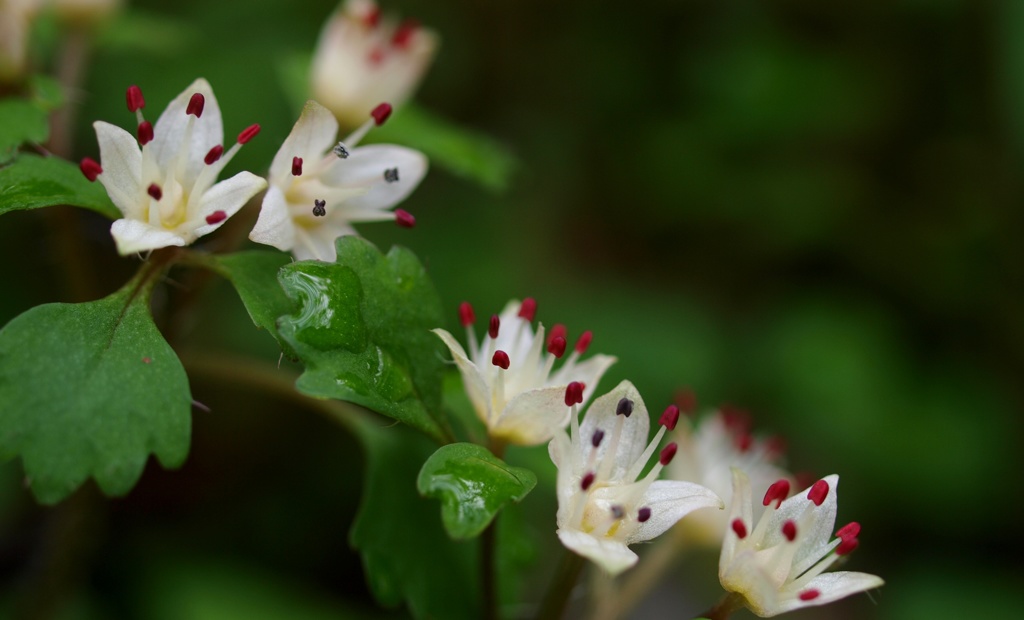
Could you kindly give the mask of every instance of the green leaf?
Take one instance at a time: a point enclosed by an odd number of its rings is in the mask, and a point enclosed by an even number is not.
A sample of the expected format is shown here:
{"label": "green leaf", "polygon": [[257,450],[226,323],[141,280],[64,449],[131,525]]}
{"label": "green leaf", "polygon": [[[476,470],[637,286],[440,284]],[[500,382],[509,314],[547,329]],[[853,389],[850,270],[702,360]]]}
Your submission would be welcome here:
{"label": "green leaf", "polygon": [[422,463],[432,452],[435,446],[429,439],[403,426],[382,427],[360,419],[354,425],[367,453],[366,477],[363,500],[350,534],[350,543],[361,553],[370,589],[383,605],[396,606],[405,600],[413,616],[419,618],[480,618],[480,590],[475,541],[454,542],[444,533],[435,504],[419,496],[416,490],[416,479]]}
{"label": "green leaf", "polygon": [[120,211],[113,205],[100,183],[89,183],[76,165],[56,157],[39,157],[32,155],[22,155],[9,165],[0,169],[0,214],[16,210],[62,205],[76,206],[92,210],[111,219],[121,219]]}
{"label": "green leaf", "polygon": [[96,36],[96,45],[107,50],[136,53],[141,52],[164,56],[172,55],[184,49],[201,37],[196,28],[188,22],[174,18],[168,15],[147,13],[135,9],[121,10]]}
{"label": "green leaf", "polygon": [[285,265],[291,262],[291,257],[283,253],[263,251],[246,251],[212,258],[216,263],[214,267],[233,284],[249,314],[256,326],[267,330],[278,342],[288,357],[294,358],[295,354],[287,342],[282,339],[277,328],[277,318],[295,312],[295,305],[284,292],[277,277],[279,270]]}
{"label": "green leaf", "polygon": [[440,499],[442,504],[442,521],[449,535],[456,540],[476,537],[488,526],[499,511],[510,501],[520,502],[533,488],[537,481],[536,476],[527,469],[510,466],[480,445],[465,443],[443,445],[424,463],[417,480],[417,488],[420,494]]}
{"label": "green leaf", "polygon": [[185,460],[189,448],[191,399],[187,377],[177,356],[155,327],[148,308],[149,289],[137,290],[134,281],[107,298],[83,304],[46,304],[32,309],[15,318],[0,331],[0,463],[20,454],[30,488],[41,503],[52,504],[61,500],[92,476],[107,495],[124,495],[139,479],[151,451],[165,467],[177,467]]}
{"label": "green leaf", "polygon": [[338,262],[302,261],[283,266],[279,274],[280,283],[300,310],[277,320],[280,336],[291,346],[306,369],[297,382],[298,391],[311,396],[353,402],[413,426],[442,442],[450,433],[440,415],[441,387],[444,369],[442,343],[430,330],[444,323],[436,291],[415,255],[403,248],[393,248],[385,257],[369,241],[352,235],[337,239]]}
{"label": "green leaf", "polygon": [[65,98],[62,87],[58,80],[50,76],[40,74],[32,75],[31,82],[32,94],[34,103],[40,108],[49,112],[57,109],[63,106],[65,102]]}
{"label": "green leaf", "polygon": [[391,142],[408,146],[422,151],[436,164],[458,176],[473,180],[493,191],[502,191],[506,189],[518,163],[513,154],[501,143],[483,134],[459,126],[435,115],[410,102],[398,107],[389,122],[370,133],[368,137],[371,142]]}
{"label": "green leaf", "polygon": [[45,142],[49,136],[48,115],[47,111],[31,101],[17,98],[0,99],[0,163],[8,161],[13,158],[17,149],[26,142],[37,143]]}

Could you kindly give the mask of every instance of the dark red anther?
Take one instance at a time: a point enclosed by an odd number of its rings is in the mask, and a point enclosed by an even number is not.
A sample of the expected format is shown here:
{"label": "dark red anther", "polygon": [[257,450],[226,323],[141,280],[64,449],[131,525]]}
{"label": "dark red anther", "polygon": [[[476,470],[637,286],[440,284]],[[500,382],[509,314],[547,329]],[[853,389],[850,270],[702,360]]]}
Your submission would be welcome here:
{"label": "dark red anther", "polygon": [[771,459],[780,457],[785,454],[787,447],[787,443],[784,437],[780,435],[774,435],[765,440],[765,446],[766,458]]}
{"label": "dark red anther", "polygon": [[295,156],[292,161],[292,167],[291,172],[293,176],[301,176],[303,167],[303,158]]}
{"label": "dark red anther", "polygon": [[734,442],[738,451],[742,453],[745,453],[749,451],[753,445],[754,437],[749,433],[741,433],[734,436]]}
{"label": "dark red anther", "polygon": [[260,124],[254,124],[244,129],[238,136],[236,141],[240,144],[246,144],[260,132],[261,128]]}
{"label": "dark red anther", "polygon": [[813,502],[816,506],[820,506],[825,500],[829,491],[829,484],[824,480],[819,480],[814,483],[808,491],[807,498]]}
{"label": "dark red anther", "polygon": [[678,448],[676,443],[672,442],[665,446],[660,453],[659,458],[659,463],[663,466],[667,466],[672,460],[676,454]]}
{"label": "dark red anther", "polygon": [[735,433],[749,433],[752,425],[750,414],[746,411],[729,404],[725,404],[720,407],[721,414],[726,427]]}
{"label": "dark red anther", "polygon": [[855,537],[847,537],[842,539],[839,545],[837,546],[835,551],[838,556],[844,556],[853,552],[859,545],[859,540]]}
{"label": "dark red anther", "polygon": [[558,337],[560,337],[567,341],[567,332],[566,327],[562,324],[555,324],[551,329],[548,335],[548,345],[550,346],[551,341]]}
{"label": "dark red anther", "polygon": [[228,216],[226,212],[222,210],[218,210],[205,217],[205,219],[208,225],[212,225],[217,224],[226,220]]}
{"label": "dark red anther", "polygon": [[583,399],[583,393],[584,387],[582,383],[574,381],[567,385],[565,393],[565,402],[566,406],[571,407],[576,404],[582,403]]}
{"label": "dark red anther", "polygon": [[193,115],[198,118],[202,116],[205,104],[205,97],[200,93],[194,93],[191,97],[187,105],[186,112],[187,115]]}
{"label": "dark red anther", "polygon": [[763,501],[763,505],[767,506],[773,501],[777,501],[776,508],[778,508],[784,500],[789,496],[790,486],[789,480],[781,479],[770,486],[766,492]]}
{"label": "dark red anther", "polygon": [[410,213],[402,209],[396,209],[394,210],[396,224],[401,227],[406,228],[414,228],[416,223],[415,217]]}
{"label": "dark red anther", "polygon": [[418,21],[409,19],[402,22],[396,30],[392,38],[392,44],[396,47],[404,49],[408,47],[419,26]]}
{"label": "dark red anther", "polygon": [[643,523],[649,520],[651,516],[651,508],[647,507],[643,507],[639,509],[637,518],[638,522]]}
{"label": "dark red anther", "polygon": [[860,524],[857,522],[851,522],[841,528],[836,532],[836,536],[841,539],[854,538],[859,535],[861,528]]}
{"label": "dark red anther", "polygon": [[597,448],[601,443],[605,435],[604,431],[598,428],[593,434],[591,439],[592,447]]}
{"label": "dark red anther", "polygon": [[529,322],[533,322],[536,312],[537,304],[534,298],[525,298],[521,304],[518,314],[519,318],[523,318]]}
{"label": "dark red anther", "polygon": [[791,542],[794,541],[797,535],[797,530],[795,522],[791,520],[788,520],[783,523],[781,530],[786,539]]}
{"label": "dark red anther", "polygon": [[565,338],[558,336],[548,341],[547,351],[555,357],[560,358],[563,356],[567,345]]}
{"label": "dark red anther", "polygon": [[809,589],[803,591],[799,593],[798,598],[802,601],[810,601],[815,599],[819,597],[820,593],[817,589]]}
{"label": "dark red anther", "polygon": [[154,138],[153,125],[148,121],[142,121],[137,128],[137,137],[140,145],[144,146],[150,142]]}
{"label": "dark red anther", "polygon": [[592,332],[588,330],[582,333],[575,345],[575,351],[581,355],[585,353],[590,344],[592,340],[593,336]]}
{"label": "dark red anther", "polygon": [[505,351],[497,350],[492,357],[492,364],[506,370],[510,367],[510,363],[509,357]]}
{"label": "dark red anther", "polygon": [[489,318],[488,334],[492,339],[496,339],[498,335],[499,331],[500,323],[500,319],[498,315],[492,315],[490,319]]}
{"label": "dark red anther", "polygon": [[632,413],[634,409],[634,402],[627,398],[623,397],[618,401],[616,409],[616,415],[622,415],[628,418]]}
{"label": "dark red anther", "polygon": [[669,405],[665,410],[659,420],[659,424],[667,428],[669,431],[674,430],[678,422],[680,415],[680,409],[675,405]]}
{"label": "dark red anther", "polygon": [[371,111],[371,116],[374,120],[377,126],[382,125],[390,116],[392,112],[392,106],[388,103],[381,103]]}
{"label": "dark red anther", "polygon": [[742,520],[736,517],[731,524],[731,528],[740,540],[745,539],[748,533],[746,526]]}
{"label": "dark red anther", "polygon": [[580,486],[583,491],[587,491],[594,482],[596,477],[594,472],[587,472],[581,480]]}
{"label": "dark red anther", "polygon": [[136,84],[128,87],[126,94],[126,100],[128,109],[130,112],[134,112],[145,107],[145,101],[140,88]]}
{"label": "dark red anther", "polygon": [[363,19],[365,25],[370,28],[375,28],[379,24],[381,16],[381,9],[375,5],[366,13]]}
{"label": "dark red anther", "polygon": [[694,391],[690,388],[680,388],[675,394],[674,402],[683,414],[690,416],[694,414],[697,408],[697,399]]}
{"label": "dark red anther", "polygon": [[211,165],[219,160],[223,154],[224,150],[222,145],[216,145],[209,150],[204,159],[205,165]]}
{"label": "dark red anther", "polygon": [[147,188],[147,192],[149,196],[158,201],[162,200],[162,191],[160,187],[155,182]]}
{"label": "dark red anther", "polygon": [[95,182],[97,178],[103,171],[99,163],[90,158],[86,157],[81,160],[80,165],[80,169],[84,176],[91,182]]}
{"label": "dark red anther", "polygon": [[475,314],[472,305],[468,302],[462,302],[459,307],[459,314],[460,322],[465,328],[475,323]]}

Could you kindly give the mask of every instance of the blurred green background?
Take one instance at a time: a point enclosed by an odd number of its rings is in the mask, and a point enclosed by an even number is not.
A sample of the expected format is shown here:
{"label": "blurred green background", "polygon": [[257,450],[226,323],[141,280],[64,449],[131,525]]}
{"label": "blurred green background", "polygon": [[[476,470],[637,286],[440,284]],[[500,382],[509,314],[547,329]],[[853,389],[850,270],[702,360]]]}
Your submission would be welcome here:
{"label": "blurred green background", "polygon": [[[419,218],[413,232],[382,223],[359,228],[382,248],[398,242],[413,249],[428,268],[457,327],[455,308],[468,299],[484,317],[512,297],[535,296],[541,321],[595,331],[594,349],[620,357],[602,388],[629,377],[657,410],[682,386],[692,387],[704,408],[728,402],[750,409],[760,430],[785,435],[792,469],[843,477],[839,521],[859,520],[865,529],[849,568],[883,575],[884,589],[791,617],[901,620],[1010,616],[1024,581],[1019,530],[1024,513],[1014,482],[1020,474],[1024,359],[1024,244],[1024,3],[1013,0],[770,0],[732,1],[638,0],[630,3],[441,0],[384,4],[441,32],[442,48],[416,99],[420,107],[507,144],[519,162],[505,192],[495,191],[437,168],[403,206]],[[19,463],[0,466],[0,602],[41,591],[60,618],[313,618],[378,616],[346,537],[361,489],[362,455],[353,437],[312,411],[193,375],[193,396],[213,410],[195,413],[192,454],[180,472],[152,466],[129,497],[107,502],[86,491],[56,509],[39,508],[21,487]],[[97,156],[92,119],[132,126],[123,102],[125,86],[138,83],[155,113],[196,76],[209,78],[221,103],[228,135],[258,121],[264,130],[232,163],[231,169],[263,170],[298,115],[280,77],[290,60],[310,52],[333,1],[143,1],[98,40],[84,88],[72,96],[79,111],[77,156]],[[45,213],[6,214],[0,232],[3,323],[36,303],[71,299]],[[220,281],[206,297],[196,322],[178,327],[182,352],[246,352],[274,365],[278,350],[268,335],[255,332],[231,289]],[[717,600],[714,557],[694,556],[658,595],[669,617],[691,617]],[[80,218],[97,296],[119,288],[135,261],[115,258],[104,221],[85,213]],[[523,561],[543,564],[554,541],[553,506],[540,487],[522,506],[536,513],[535,542]],[[520,458],[544,465],[542,448]]]}

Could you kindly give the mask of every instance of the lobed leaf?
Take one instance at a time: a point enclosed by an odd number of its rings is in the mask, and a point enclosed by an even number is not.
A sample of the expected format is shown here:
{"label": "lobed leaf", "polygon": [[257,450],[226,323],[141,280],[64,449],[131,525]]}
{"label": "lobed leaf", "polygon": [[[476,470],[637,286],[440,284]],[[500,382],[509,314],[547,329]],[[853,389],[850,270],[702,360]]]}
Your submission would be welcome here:
{"label": "lobed leaf", "polygon": [[295,312],[295,305],[285,293],[277,277],[279,269],[291,262],[291,257],[283,253],[264,251],[248,251],[214,257],[215,264],[214,268],[229,280],[237,291],[242,302],[256,326],[267,330],[278,342],[282,349],[291,359],[296,355],[286,341],[281,338],[277,328],[277,318]]}
{"label": "lobed leaf", "polygon": [[103,187],[98,183],[90,183],[75,164],[56,157],[40,157],[26,154],[15,159],[10,165],[0,168],[0,214],[16,210],[63,205],[77,206],[95,211],[111,219],[121,219],[121,213],[110,200]]}
{"label": "lobed leaf", "polygon": [[0,99],[0,163],[6,162],[13,158],[18,148],[26,142],[35,143],[41,143],[46,141],[49,135],[48,114],[46,109],[28,100],[16,98]]}

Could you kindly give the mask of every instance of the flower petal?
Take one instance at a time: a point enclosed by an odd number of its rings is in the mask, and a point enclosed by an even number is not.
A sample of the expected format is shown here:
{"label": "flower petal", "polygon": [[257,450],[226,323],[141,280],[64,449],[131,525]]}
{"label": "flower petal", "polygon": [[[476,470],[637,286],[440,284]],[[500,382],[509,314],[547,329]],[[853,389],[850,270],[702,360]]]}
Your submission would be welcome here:
{"label": "flower petal", "polygon": [[[839,477],[831,474],[823,479],[829,486],[829,491],[822,505],[815,507],[807,497],[806,489],[788,498],[770,517],[762,546],[767,547],[782,543],[783,537],[781,532],[782,524],[789,519],[800,524],[799,539],[799,546],[795,551],[790,577],[794,578],[818,561],[825,553],[833,534],[837,510],[837,489]],[[810,506],[811,513],[808,518],[803,518],[804,512]]]}
{"label": "flower petal", "polygon": [[570,372],[563,373],[564,367],[554,374],[550,382],[552,384],[566,385],[573,381],[579,381],[585,385],[583,402],[586,403],[594,394],[603,375],[611,365],[617,362],[617,358],[613,356],[598,354],[574,365]]}
{"label": "flower petal", "polygon": [[614,576],[633,566],[639,557],[624,544],[612,539],[599,539],[580,531],[569,529],[559,529],[557,533],[560,540],[566,547],[580,555],[594,562],[607,572]]}
{"label": "flower petal", "polygon": [[142,155],[136,139],[124,129],[102,121],[97,121],[92,124],[96,132],[100,150],[101,165],[104,171],[97,179],[102,183],[111,199],[125,217],[136,219],[147,219],[142,212],[144,204],[148,204],[148,200],[144,201],[141,184]]}
{"label": "flower petal", "polygon": [[296,243],[292,250],[293,256],[298,260],[318,260],[326,262],[335,262],[337,258],[336,240],[341,236],[357,234],[355,230],[348,226],[332,224],[333,225],[321,225],[308,228],[300,226],[296,226]]}
{"label": "flower petal", "polygon": [[285,199],[284,195],[277,187],[271,186],[265,195],[263,200],[257,222],[249,235],[249,239],[258,243],[269,245],[283,251],[290,251],[296,244],[296,233],[295,226],[292,220],[289,206]]}
{"label": "flower petal", "polygon": [[[428,164],[426,157],[420,152],[408,148],[392,145],[372,145],[352,149],[348,158],[338,160],[323,174],[322,179],[326,185],[338,187],[365,187],[367,191],[346,201],[343,206],[347,213],[360,213],[366,211],[380,211],[388,209],[405,199],[418,185],[427,172]],[[398,181],[390,182],[385,180],[385,170],[398,169]]]}
{"label": "flower petal", "polygon": [[720,580],[723,587],[728,591],[737,593],[744,596],[747,607],[757,615],[763,617],[773,616],[781,613],[780,606],[779,593],[774,584],[760,567],[754,558],[755,552],[750,550],[744,550],[724,573],[720,572]]}
{"label": "flower petal", "polygon": [[115,221],[111,227],[111,233],[115,240],[119,254],[124,255],[152,250],[170,246],[186,246],[190,241],[177,234],[135,219],[121,219]]}
{"label": "flower petal", "polygon": [[212,147],[223,144],[223,124],[218,104],[209,83],[204,78],[198,78],[171,102],[158,119],[154,129],[154,139],[148,146],[152,151],[159,168],[166,171],[174,162],[186,137],[186,129],[191,116],[185,113],[193,94],[198,93],[204,95],[205,103],[201,117],[194,120],[191,137],[186,152],[186,165],[184,175],[180,180],[185,187],[192,187],[199,173],[205,165],[204,158]]}
{"label": "flower petal", "polygon": [[649,540],[658,536],[692,511],[704,508],[724,508],[724,503],[719,496],[706,487],[690,482],[660,480],[652,483],[640,502],[639,507],[648,507],[651,511],[650,518],[639,526],[626,541],[627,544]]}
{"label": "flower petal", "polygon": [[809,601],[800,600],[797,592],[790,593],[792,598],[788,598],[779,605],[777,614],[791,611],[800,608],[827,604],[856,593],[883,586],[884,582],[880,577],[866,573],[841,571],[837,572],[826,572],[816,577],[802,587],[801,591],[813,589],[820,593],[817,597]]}
{"label": "flower petal", "polygon": [[[620,480],[643,452],[648,442],[648,435],[650,422],[648,412],[636,388],[628,381],[624,381],[611,391],[595,400],[588,409],[580,426],[580,437],[591,438],[597,429],[603,430],[609,437],[597,448],[597,462],[603,462],[607,459],[614,459],[609,476],[609,480]],[[633,402],[633,411],[629,417],[618,416],[616,411],[619,401],[625,397]],[[613,443],[610,438],[621,418],[622,428],[614,455],[605,455]],[[583,441],[580,446],[589,453],[590,447],[589,441]]]}
{"label": "flower petal", "polygon": [[[204,193],[200,202],[198,217],[203,219],[202,225],[197,226],[194,230],[194,237],[203,236],[217,229],[229,218],[245,205],[249,199],[267,187],[266,180],[247,171],[243,171],[228,179],[218,183]],[[227,217],[213,224],[205,223],[205,218],[217,211],[223,211]]]}
{"label": "flower petal", "polygon": [[271,184],[280,184],[288,180],[291,175],[293,157],[301,157],[307,171],[318,165],[335,143],[338,131],[338,124],[332,113],[315,101],[310,100],[306,103],[298,120],[276,154],[270,168]]}
{"label": "flower petal", "polygon": [[495,437],[502,437],[510,443],[518,445],[535,445],[548,441],[569,423],[570,409],[565,404],[565,387],[552,387],[526,391],[519,394],[512,399],[494,421],[490,434]]}
{"label": "flower petal", "polygon": [[434,329],[433,332],[438,335],[449,349],[463,379],[464,388],[480,419],[487,425],[490,412],[490,393],[486,382],[476,366],[468,358],[463,348],[450,333],[442,329]]}

